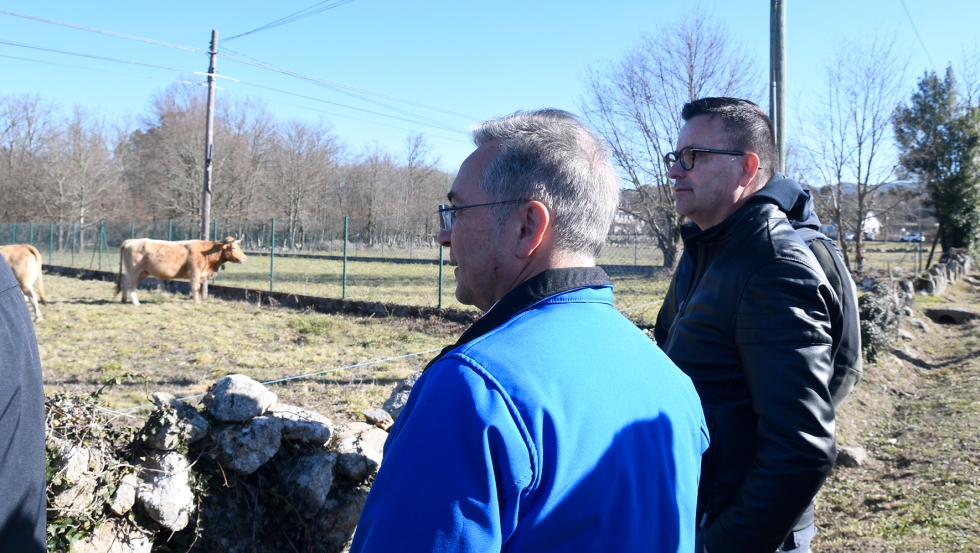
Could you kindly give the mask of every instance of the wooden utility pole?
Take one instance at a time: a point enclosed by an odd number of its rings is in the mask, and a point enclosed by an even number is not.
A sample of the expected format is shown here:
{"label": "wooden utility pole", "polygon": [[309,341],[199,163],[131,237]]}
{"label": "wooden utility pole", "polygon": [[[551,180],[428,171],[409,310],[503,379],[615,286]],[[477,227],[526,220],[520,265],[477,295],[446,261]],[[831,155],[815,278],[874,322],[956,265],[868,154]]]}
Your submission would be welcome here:
{"label": "wooden utility pole", "polygon": [[770,117],[774,126],[776,144],[779,158],[779,164],[778,171],[785,173],[786,157],[786,126],[785,99],[786,57],[786,0],[771,0],[770,36]]}
{"label": "wooden utility pole", "polygon": [[[201,240],[209,240],[210,214],[212,192],[211,188],[212,178],[213,132],[213,120],[215,97],[215,82],[218,34],[218,30],[212,30],[209,67],[207,75],[208,91],[208,96],[206,114],[206,133],[203,186],[201,212]],[[201,287],[201,298],[207,298],[208,292],[208,284],[205,280]]]}

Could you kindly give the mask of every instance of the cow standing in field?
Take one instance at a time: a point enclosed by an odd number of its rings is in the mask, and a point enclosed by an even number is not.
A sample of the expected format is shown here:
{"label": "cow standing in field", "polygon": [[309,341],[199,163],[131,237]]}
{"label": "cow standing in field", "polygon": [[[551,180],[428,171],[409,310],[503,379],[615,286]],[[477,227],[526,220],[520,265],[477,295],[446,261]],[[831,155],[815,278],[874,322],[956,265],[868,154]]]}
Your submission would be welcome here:
{"label": "cow standing in field", "polygon": [[122,242],[120,254],[120,269],[116,290],[122,292],[122,302],[125,303],[128,293],[134,306],[139,304],[136,294],[137,284],[149,276],[164,280],[187,278],[190,282],[191,293],[195,302],[200,304],[201,298],[200,289],[205,282],[216,275],[219,268],[226,262],[243,263],[246,257],[239,244],[239,240],[228,237],[222,241],[187,240],[174,242],[148,239],[129,239]]}
{"label": "cow standing in field", "polygon": [[[42,266],[42,257],[38,250],[30,245],[15,245],[0,246],[0,254],[8,263],[25,296],[31,303],[33,307],[36,321],[41,321],[42,317],[38,303],[38,296],[46,306],[46,299],[44,294],[41,274]],[[33,286],[36,281],[38,291],[36,295]]]}

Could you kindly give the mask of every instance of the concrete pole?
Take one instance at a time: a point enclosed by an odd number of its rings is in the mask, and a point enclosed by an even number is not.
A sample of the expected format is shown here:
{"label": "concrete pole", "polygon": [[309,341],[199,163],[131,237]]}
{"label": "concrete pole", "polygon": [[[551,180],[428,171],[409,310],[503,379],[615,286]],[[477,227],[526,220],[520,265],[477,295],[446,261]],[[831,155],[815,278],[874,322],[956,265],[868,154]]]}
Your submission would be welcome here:
{"label": "concrete pole", "polygon": [[773,122],[777,149],[779,157],[779,171],[785,174],[786,156],[786,130],[787,126],[785,104],[786,76],[786,0],[771,0],[770,39],[770,117]]}
{"label": "concrete pole", "polygon": [[[201,211],[201,229],[200,240],[209,240],[209,231],[212,190],[213,121],[215,94],[215,82],[218,36],[218,30],[212,30],[210,54],[210,62],[207,76],[208,88],[208,96],[206,114],[206,130],[205,159]],[[201,297],[206,299],[208,295],[208,285],[206,281],[201,284]],[[196,284],[192,283],[192,287]]]}

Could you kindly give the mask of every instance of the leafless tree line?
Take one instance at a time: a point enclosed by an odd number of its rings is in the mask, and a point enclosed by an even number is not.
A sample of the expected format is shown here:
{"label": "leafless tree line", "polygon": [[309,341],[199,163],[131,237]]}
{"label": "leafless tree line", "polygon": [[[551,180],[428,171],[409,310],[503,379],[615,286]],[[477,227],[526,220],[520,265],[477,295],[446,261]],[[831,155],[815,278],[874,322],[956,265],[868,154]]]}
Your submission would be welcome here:
{"label": "leafless tree line", "polygon": [[[0,222],[31,221],[77,224],[83,230],[99,220],[199,220],[204,160],[205,95],[196,87],[175,85],[157,94],[141,119],[130,125],[108,123],[105,117],[76,106],[67,116],[53,103],[39,96],[0,96]],[[436,229],[435,207],[444,197],[453,176],[442,171],[422,135],[408,135],[403,151],[390,152],[376,145],[361,153],[350,149],[325,121],[276,120],[260,103],[219,100],[216,106],[212,214],[213,218],[241,221],[278,217],[282,230],[294,236],[304,222],[349,218],[364,220],[367,229],[385,229],[391,233],[433,234]]]}
{"label": "leafless tree line", "polygon": [[[684,103],[705,96],[734,96],[760,102],[766,90],[765,75],[725,26],[699,9],[680,20],[661,25],[654,33],[641,38],[621,59],[594,67],[584,78],[586,90],[580,107],[609,145],[627,188],[621,210],[636,220],[645,233],[653,237],[662,253],[666,267],[675,267],[682,249],[679,228],[687,221],[675,213],[673,189],[661,156],[674,149],[681,126],[680,112]],[[881,221],[894,212],[896,220],[902,219],[922,189],[899,168],[893,125],[894,110],[913,91],[907,76],[908,56],[897,47],[895,39],[871,32],[866,38],[842,41],[829,55],[819,90],[808,104],[797,107],[795,128],[790,128],[786,173],[813,190],[821,221],[835,226],[847,264],[861,268],[865,260],[863,224],[874,215]],[[964,53],[962,92],[971,105],[980,102],[980,49]],[[848,244],[843,237],[854,233],[856,242]]]}

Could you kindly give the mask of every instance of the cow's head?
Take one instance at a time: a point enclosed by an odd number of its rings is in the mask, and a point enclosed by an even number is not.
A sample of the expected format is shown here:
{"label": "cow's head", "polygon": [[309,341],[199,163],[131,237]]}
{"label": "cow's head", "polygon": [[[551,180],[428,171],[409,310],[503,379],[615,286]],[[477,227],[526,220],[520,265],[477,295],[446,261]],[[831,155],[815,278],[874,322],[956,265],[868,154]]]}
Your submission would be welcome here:
{"label": "cow's head", "polygon": [[226,237],[221,244],[221,257],[222,261],[230,261],[236,263],[242,263],[246,261],[246,256],[240,246],[240,240],[237,240],[232,237]]}

